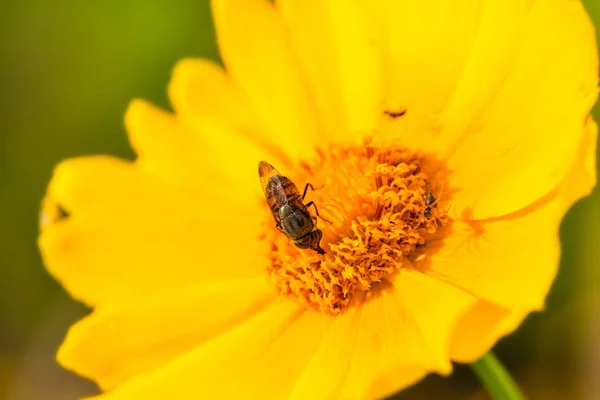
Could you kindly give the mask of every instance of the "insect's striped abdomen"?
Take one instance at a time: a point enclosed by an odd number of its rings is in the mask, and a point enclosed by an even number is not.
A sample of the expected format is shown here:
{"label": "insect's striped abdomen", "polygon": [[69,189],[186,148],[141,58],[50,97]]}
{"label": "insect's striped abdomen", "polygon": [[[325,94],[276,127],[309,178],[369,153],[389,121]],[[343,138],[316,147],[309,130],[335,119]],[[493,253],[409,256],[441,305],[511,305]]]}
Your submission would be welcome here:
{"label": "insect's striped abdomen", "polygon": [[[295,184],[288,178],[280,174],[273,166],[266,162],[260,161],[258,170],[261,183],[268,205],[275,221],[277,228],[281,230],[291,239],[295,240],[295,245],[300,248],[310,248],[316,251],[320,254],[325,254],[319,244],[322,234],[321,230],[315,229],[313,218],[309,212]],[[302,247],[305,245],[309,247]]]}

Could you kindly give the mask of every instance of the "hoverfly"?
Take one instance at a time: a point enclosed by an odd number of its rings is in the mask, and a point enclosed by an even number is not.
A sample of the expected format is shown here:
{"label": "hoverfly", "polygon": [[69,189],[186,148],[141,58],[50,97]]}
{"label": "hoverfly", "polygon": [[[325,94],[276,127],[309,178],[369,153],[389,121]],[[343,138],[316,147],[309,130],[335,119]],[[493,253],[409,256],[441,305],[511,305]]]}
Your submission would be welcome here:
{"label": "hoverfly", "polygon": [[264,161],[260,161],[258,170],[262,188],[278,229],[291,239],[294,240],[294,245],[301,249],[311,249],[315,251],[319,254],[325,254],[324,250],[320,247],[320,241],[322,237],[322,231],[316,227],[316,217],[311,216],[307,208],[313,206],[318,217],[318,210],[316,206],[312,201],[306,204],[302,203],[308,188],[314,189],[310,183],[307,183],[301,196],[295,184],[288,178],[282,175],[271,165]]}

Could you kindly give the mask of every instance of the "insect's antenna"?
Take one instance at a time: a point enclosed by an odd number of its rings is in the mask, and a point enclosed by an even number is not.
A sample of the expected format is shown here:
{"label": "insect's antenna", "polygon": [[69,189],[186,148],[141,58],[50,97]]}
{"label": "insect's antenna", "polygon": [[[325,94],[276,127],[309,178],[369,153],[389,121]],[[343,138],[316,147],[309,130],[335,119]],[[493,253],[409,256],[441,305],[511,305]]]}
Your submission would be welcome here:
{"label": "insect's antenna", "polygon": [[307,193],[309,186],[313,191],[315,190],[312,184],[310,183],[306,183],[302,196],[302,199],[303,201]]}

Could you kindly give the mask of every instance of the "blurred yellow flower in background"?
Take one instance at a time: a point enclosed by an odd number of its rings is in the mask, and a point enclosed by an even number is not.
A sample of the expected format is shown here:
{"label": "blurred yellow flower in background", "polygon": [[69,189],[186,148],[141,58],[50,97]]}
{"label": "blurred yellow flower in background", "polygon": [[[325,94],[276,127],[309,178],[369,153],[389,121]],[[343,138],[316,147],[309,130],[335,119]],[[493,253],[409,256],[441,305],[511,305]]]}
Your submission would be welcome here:
{"label": "blurred yellow flower in background", "polygon": [[[386,396],[432,373],[450,374],[452,361],[472,362],[489,350],[499,338],[513,331],[530,312],[542,309],[559,260],[558,228],[567,209],[595,185],[596,125],[588,115],[597,95],[597,63],[593,29],[579,1],[358,2],[281,0],[214,0],[213,9],[224,68],[201,59],[182,60],[175,69],[169,91],[174,114],[136,99],[126,113],[127,130],[138,157],[134,163],[102,155],[69,160],[58,165],[44,201],[40,245],[47,268],[73,296],[95,309],[71,329],[57,356],[61,365],[95,381],[107,392],[102,399],[231,398],[362,399]],[[256,166],[265,159],[298,184],[312,183],[315,189],[306,196],[318,206],[325,255],[295,248],[275,226],[260,190]]]}

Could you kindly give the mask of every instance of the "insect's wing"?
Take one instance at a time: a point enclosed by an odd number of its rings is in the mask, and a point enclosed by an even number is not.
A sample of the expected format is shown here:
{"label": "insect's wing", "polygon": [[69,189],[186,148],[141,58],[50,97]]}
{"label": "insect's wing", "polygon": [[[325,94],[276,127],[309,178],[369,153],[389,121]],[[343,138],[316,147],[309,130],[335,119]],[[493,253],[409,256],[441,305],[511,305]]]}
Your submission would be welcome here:
{"label": "insect's wing", "polygon": [[259,176],[262,188],[269,208],[275,221],[277,226],[280,226],[280,218],[278,210],[278,199],[280,196],[281,187],[280,182],[281,177],[278,171],[270,164],[264,161],[260,161],[259,166]]}
{"label": "insect's wing", "polygon": [[272,177],[276,175],[280,175],[278,171],[270,164],[264,161],[260,161],[258,169],[259,176],[262,188],[266,198],[269,199],[270,195],[267,190],[270,181]]}

